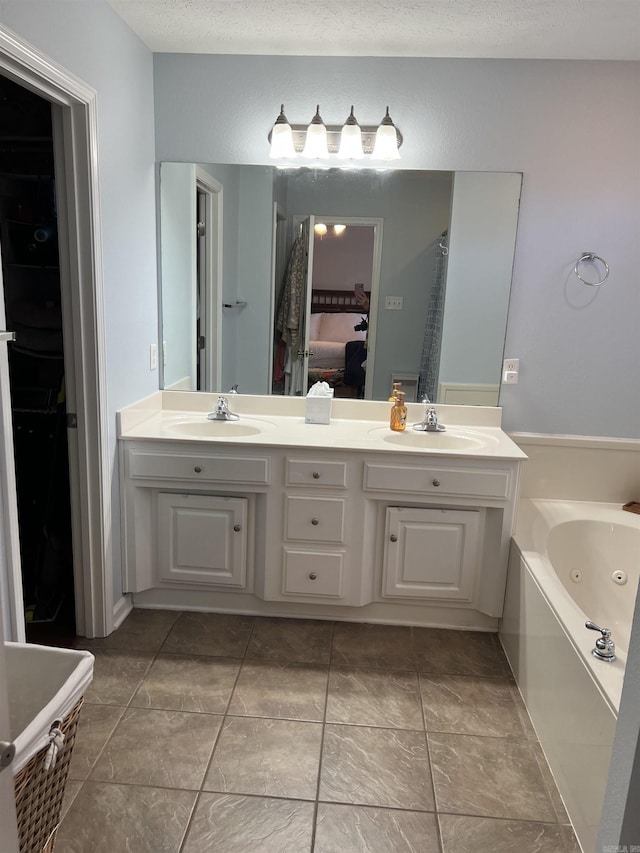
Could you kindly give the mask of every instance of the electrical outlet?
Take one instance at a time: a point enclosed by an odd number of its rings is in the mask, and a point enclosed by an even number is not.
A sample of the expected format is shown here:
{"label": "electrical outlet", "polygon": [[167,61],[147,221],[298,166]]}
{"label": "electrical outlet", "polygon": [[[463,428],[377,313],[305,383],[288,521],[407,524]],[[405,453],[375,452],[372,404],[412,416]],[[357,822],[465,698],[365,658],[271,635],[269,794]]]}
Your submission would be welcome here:
{"label": "electrical outlet", "polygon": [[157,344],[150,344],[150,370],[157,370]]}
{"label": "electrical outlet", "polygon": [[504,359],[503,361],[502,380],[503,384],[517,384],[519,376],[519,359]]}
{"label": "electrical outlet", "polygon": [[399,296],[385,296],[385,310],[403,310],[403,297]]}

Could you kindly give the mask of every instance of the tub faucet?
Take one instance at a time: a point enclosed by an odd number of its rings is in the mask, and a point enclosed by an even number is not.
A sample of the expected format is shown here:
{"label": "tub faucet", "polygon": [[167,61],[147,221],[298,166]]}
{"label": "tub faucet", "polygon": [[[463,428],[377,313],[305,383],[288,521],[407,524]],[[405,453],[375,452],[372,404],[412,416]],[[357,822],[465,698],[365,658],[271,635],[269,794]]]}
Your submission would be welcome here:
{"label": "tub faucet", "polygon": [[593,656],[599,659],[610,663],[616,659],[615,650],[615,644],[611,639],[611,631],[607,628],[601,628],[591,621],[587,621],[584,626],[591,630],[600,631],[602,636],[596,640],[595,647],[592,651]]}
{"label": "tub faucet", "polygon": [[438,417],[435,409],[433,405],[426,395],[425,396],[422,401],[426,406],[425,415],[423,421],[413,425],[413,429],[417,431],[434,432],[441,432],[445,431],[446,427],[438,422]]}
{"label": "tub faucet", "polygon": [[227,399],[223,396],[219,396],[215,410],[211,412],[206,417],[211,420],[224,421],[239,420],[239,415],[232,413],[229,409]]}

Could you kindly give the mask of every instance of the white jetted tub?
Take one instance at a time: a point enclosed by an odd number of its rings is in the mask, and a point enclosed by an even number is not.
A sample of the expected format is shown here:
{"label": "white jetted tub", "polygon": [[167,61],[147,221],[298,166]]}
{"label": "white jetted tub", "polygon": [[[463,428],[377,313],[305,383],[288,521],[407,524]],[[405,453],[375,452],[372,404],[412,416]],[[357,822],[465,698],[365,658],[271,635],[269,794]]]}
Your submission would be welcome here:
{"label": "white jetted tub", "polygon": [[[640,571],[640,516],[623,511],[618,504],[538,500],[522,500],[519,505],[516,530],[512,543],[504,611],[500,632],[501,640],[580,843],[585,851],[594,850],[605,790]],[[584,627],[587,619],[611,631],[616,647],[616,661],[606,663],[590,654],[600,634]]]}

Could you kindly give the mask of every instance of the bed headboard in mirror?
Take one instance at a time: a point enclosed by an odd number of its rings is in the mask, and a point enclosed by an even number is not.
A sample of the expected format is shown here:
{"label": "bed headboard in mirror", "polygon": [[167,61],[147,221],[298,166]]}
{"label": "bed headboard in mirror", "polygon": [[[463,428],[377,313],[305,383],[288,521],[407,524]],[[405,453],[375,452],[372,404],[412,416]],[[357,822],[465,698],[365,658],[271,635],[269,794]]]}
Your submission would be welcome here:
{"label": "bed headboard in mirror", "polygon": [[[161,163],[159,176],[161,321],[164,354],[162,388],[224,391],[237,384],[241,393],[285,393],[280,371],[297,360],[308,359],[312,312],[353,314],[354,326],[367,319],[365,370],[368,399],[387,399],[393,374],[418,375],[420,392],[439,402],[497,405],[504,344],[522,177],[521,173],[287,169],[247,165]],[[298,270],[299,325],[289,351],[284,353],[277,320],[292,263]],[[349,242],[368,221],[374,234],[370,257],[349,250]],[[296,261],[293,254],[303,220],[309,217],[326,228],[312,230]],[[364,387],[338,390],[337,395],[364,396]],[[355,284],[362,284],[367,303],[356,303]],[[289,383],[286,393],[305,394],[307,387]]]}

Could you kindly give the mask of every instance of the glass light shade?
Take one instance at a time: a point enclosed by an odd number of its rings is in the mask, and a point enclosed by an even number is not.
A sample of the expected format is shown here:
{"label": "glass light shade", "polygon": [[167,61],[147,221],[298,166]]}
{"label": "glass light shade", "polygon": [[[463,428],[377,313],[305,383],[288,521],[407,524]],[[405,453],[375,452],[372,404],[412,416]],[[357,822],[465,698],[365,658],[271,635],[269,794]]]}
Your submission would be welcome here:
{"label": "glass light shade", "polygon": [[350,114],[342,127],[338,155],[338,159],[362,159],[364,155],[362,143],[362,134],[361,129],[354,115],[352,105]]}
{"label": "glass light shade", "polygon": [[290,124],[275,124],[271,133],[271,144],[269,157],[274,159],[289,158],[295,158],[297,155],[294,147],[292,130]]}
{"label": "glass light shade", "polygon": [[323,223],[316,223],[314,226],[314,230],[317,235],[324,236],[327,232],[327,225]]}
{"label": "glass light shade", "polygon": [[329,153],[327,143],[327,135],[326,128],[319,113],[319,104],[316,113],[307,129],[305,144],[302,152],[302,156],[308,158],[329,158]]}
{"label": "glass light shade", "polygon": [[381,160],[393,160],[400,159],[398,147],[398,139],[395,126],[389,115],[389,109],[387,106],[385,115],[376,131],[374,147],[371,158]]}
{"label": "glass light shade", "polygon": [[333,230],[337,237],[342,235],[346,229],[346,225],[342,224],[334,224],[333,229]]}

